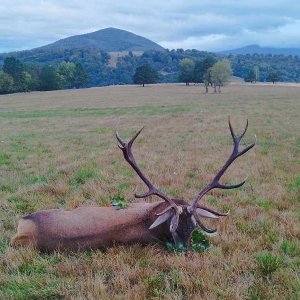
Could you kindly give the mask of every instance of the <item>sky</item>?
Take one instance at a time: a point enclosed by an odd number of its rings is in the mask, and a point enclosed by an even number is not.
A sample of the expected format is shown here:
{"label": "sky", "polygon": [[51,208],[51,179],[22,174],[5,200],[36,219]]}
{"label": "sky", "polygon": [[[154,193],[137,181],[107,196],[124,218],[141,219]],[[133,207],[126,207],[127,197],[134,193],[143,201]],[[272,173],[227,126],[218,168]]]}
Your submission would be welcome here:
{"label": "sky", "polygon": [[192,0],[187,1],[171,0],[166,1],[158,0],[144,1],[130,0],[115,1],[109,0],[25,0],[0,0],[0,52],[6,52],[30,49],[48,44],[69,36],[92,32],[109,27],[113,27],[126,30],[150,39],[168,49],[193,49],[209,51],[217,51],[233,49],[254,44],[267,47],[286,48],[300,48],[300,1],[284,0],[253,0],[249,1],[239,0],[196,1]]}

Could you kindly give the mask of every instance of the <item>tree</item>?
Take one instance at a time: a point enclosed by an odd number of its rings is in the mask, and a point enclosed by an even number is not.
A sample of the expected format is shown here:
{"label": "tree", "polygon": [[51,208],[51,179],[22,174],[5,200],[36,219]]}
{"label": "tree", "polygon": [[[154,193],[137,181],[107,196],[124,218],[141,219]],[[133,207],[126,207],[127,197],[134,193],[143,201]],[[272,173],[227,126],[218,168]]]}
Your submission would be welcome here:
{"label": "tree", "polygon": [[[29,74],[30,76],[29,90],[31,91],[36,90],[40,90],[40,79],[42,68],[43,66],[39,64],[35,63],[33,64],[24,64],[25,73]],[[29,78],[27,77],[29,76],[25,75],[27,78],[25,81]]]}
{"label": "tree", "polygon": [[24,80],[23,73],[24,69],[23,65],[19,60],[14,57],[8,57],[4,60],[3,69],[4,72],[12,77],[14,81],[14,90],[18,92],[21,91],[23,91],[23,78]]}
{"label": "tree", "polygon": [[214,88],[214,92],[217,92],[217,88],[218,86],[218,91],[220,94],[221,90],[221,86],[223,86],[228,83],[230,78],[232,74],[232,71],[230,63],[228,60],[222,60],[222,61],[215,63],[210,69],[211,74],[211,78]]}
{"label": "tree", "polygon": [[266,80],[269,81],[273,82],[274,85],[275,83],[275,82],[279,81],[279,76],[277,72],[275,71],[270,71],[267,75]]}
{"label": "tree", "polygon": [[256,83],[258,81],[259,77],[259,70],[258,66],[254,66],[253,68],[249,70],[248,74],[244,77],[244,81],[247,82]]}
{"label": "tree", "polygon": [[31,73],[29,73],[25,71],[23,72],[22,73],[22,80],[21,85],[22,83],[21,90],[21,91],[26,92],[30,91],[32,86],[32,78],[30,74]]}
{"label": "tree", "polygon": [[195,64],[191,59],[186,58],[180,61],[179,77],[178,78],[180,82],[185,82],[188,87],[189,83],[193,81],[194,74],[194,70]]}
{"label": "tree", "polygon": [[78,63],[75,63],[74,80],[73,85],[74,83],[74,87],[79,88],[83,86],[87,83],[88,77],[81,64],[82,63],[76,62]]}
{"label": "tree", "polygon": [[212,85],[212,80],[211,69],[213,68],[209,68],[205,73],[203,76],[203,80],[205,87],[206,93],[208,93],[208,89],[209,85]]}
{"label": "tree", "polygon": [[11,75],[8,74],[2,71],[0,71],[0,94],[5,94],[12,93],[14,88],[14,81]]}
{"label": "tree", "polygon": [[250,69],[252,70],[249,70],[248,74],[245,76],[244,80],[245,82],[249,82],[253,83],[256,82],[256,77],[254,69]]}
{"label": "tree", "polygon": [[255,77],[255,82],[259,81],[260,71],[259,73],[259,68],[256,64],[256,66],[254,66],[253,71],[254,69]]}
{"label": "tree", "polygon": [[23,65],[19,60],[14,57],[8,57],[6,58],[5,58],[3,66],[3,71],[8,74],[14,78],[18,76],[19,75],[20,77],[23,71]]}
{"label": "tree", "polygon": [[146,84],[148,84],[155,83],[157,79],[157,73],[148,63],[137,68],[133,77],[133,80],[135,84],[142,84],[144,88],[145,83]]}
{"label": "tree", "polygon": [[69,62],[64,61],[60,63],[58,67],[58,74],[60,75],[61,85],[65,88],[72,88],[74,85],[75,66],[75,64],[70,62]]}
{"label": "tree", "polygon": [[216,59],[210,56],[209,56],[204,59],[205,60],[200,61],[196,61],[194,69],[194,82],[199,83],[200,83],[204,82],[204,78],[207,71],[210,68],[217,62]]}
{"label": "tree", "polygon": [[60,88],[60,79],[57,73],[55,68],[49,65],[44,65],[41,71],[40,78],[40,89],[46,91],[52,90],[56,90]]}

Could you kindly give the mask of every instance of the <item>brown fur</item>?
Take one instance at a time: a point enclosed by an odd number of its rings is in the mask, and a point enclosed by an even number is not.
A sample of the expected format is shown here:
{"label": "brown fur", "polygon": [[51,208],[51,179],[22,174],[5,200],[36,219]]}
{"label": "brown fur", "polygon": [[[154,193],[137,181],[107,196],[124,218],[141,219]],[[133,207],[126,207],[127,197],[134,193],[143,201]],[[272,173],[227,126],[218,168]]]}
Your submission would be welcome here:
{"label": "brown fur", "polygon": [[22,219],[21,219],[18,226],[17,233],[12,239],[12,245],[15,247],[22,245],[23,246],[36,247],[37,245],[37,238],[38,238],[36,225],[32,220]]}
{"label": "brown fur", "polygon": [[159,212],[167,206],[163,201],[162,203],[136,203],[131,205],[126,209],[117,210],[111,207],[82,207],[69,211],[57,209],[47,210],[36,212],[21,219],[19,223],[17,234],[12,238],[12,246],[29,246],[48,251],[59,250],[79,251],[89,248],[97,248],[106,247],[122,243],[130,244],[137,243],[149,243],[170,237],[167,228],[167,224],[163,224],[152,230],[148,229],[157,217],[155,213]]}

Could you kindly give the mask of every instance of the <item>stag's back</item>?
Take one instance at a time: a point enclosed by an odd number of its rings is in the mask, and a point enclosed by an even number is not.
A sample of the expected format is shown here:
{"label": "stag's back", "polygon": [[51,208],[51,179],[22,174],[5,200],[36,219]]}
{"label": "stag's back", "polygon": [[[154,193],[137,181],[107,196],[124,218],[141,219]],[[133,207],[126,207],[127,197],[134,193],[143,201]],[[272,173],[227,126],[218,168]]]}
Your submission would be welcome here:
{"label": "stag's back", "polygon": [[21,245],[28,246],[32,246],[42,250],[72,250],[76,251],[88,248],[94,248],[105,247],[120,243],[148,243],[160,239],[162,235],[157,231],[151,231],[148,229],[155,218],[155,211],[161,207],[162,203],[136,203],[125,209],[116,210],[111,207],[82,207],[69,211],[57,209],[47,210],[37,212],[22,218],[19,222],[17,235],[12,239],[12,245],[17,246]]}

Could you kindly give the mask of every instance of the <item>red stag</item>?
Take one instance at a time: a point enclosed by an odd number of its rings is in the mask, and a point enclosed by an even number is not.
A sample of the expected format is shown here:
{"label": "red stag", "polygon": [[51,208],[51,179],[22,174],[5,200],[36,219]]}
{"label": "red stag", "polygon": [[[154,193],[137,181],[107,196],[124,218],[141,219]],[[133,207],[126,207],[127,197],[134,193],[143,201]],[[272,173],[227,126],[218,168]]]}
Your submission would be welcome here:
{"label": "red stag", "polygon": [[176,245],[180,243],[188,247],[193,230],[198,226],[207,233],[217,232],[215,229],[208,229],[202,222],[201,218],[212,218],[216,219],[227,214],[217,212],[200,204],[201,198],[212,189],[233,189],[242,186],[246,180],[234,185],[224,185],[219,182],[221,178],[230,165],[238,158],[254,147],[256,141],[242,150],[238,150],[240,143],[246,132],[248,125],[248,120],[245,128],[241,135],[235,135],[229,119],[229,127],[233,142],[233,150],[229,158],[224,165],[217,173],[210,183],[203,188],[191,204],[184,200],[170,198],[154,186],[137,165],[132,152],[132,145],[142,130],[139,130],[126,144],[116,132],[119,147],[122,151],[125,159],[148,187],[148,191],[143,194],[135,195],[136,198],[145,198],[151,195],[155,195],[164,201],[153,203],[138,203],[132,204],[126,209],[116,210],[111,207],[82,207],[69,211],[58,209],[39,211],[24,217],[19,221],[18,231],[11,241],[14,246],[23,245],[32,246],[42,250],[50,251],[55,250],[68,250],[75,251],[90,248],[100,248],[122,243],[127,244],[139,243],[143,244],[163,240],[173,241]]}

